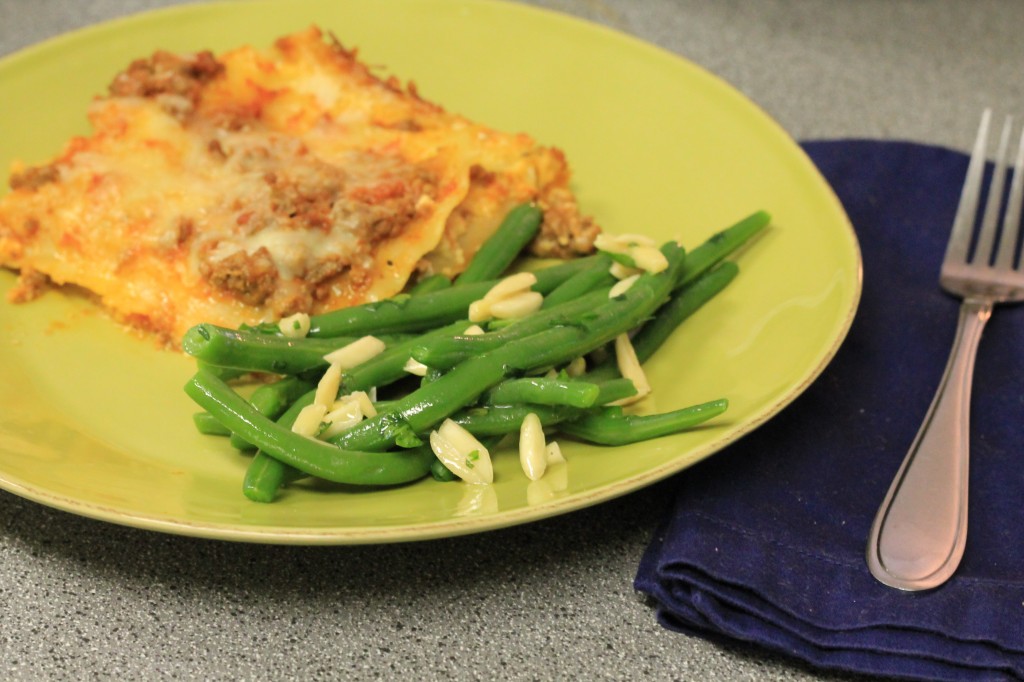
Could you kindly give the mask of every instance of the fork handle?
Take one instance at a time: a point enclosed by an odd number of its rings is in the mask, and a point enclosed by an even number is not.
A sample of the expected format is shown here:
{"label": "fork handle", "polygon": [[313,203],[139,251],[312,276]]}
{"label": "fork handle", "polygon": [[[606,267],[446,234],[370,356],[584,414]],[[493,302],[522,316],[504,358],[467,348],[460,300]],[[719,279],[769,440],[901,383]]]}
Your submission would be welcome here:
{"label": "fork handle", "polygon": [[992,303],[968,297],[961,305],[955,341],[939,386],[919,431],[875,517],[867,549],[867,563],[873,575],[884,584],[904,590],[923,590],[939,586],[954,573],[962,557],[966,539],[967,521],[970,395],[976,351],[985,325],[991,315]]}

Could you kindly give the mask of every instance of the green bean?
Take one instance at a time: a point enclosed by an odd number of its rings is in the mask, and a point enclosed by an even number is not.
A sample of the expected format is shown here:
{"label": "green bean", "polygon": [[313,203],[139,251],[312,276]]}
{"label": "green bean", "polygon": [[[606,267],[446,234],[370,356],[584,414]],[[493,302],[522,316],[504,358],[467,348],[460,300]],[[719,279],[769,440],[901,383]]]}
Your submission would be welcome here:
{"label": "green bean", "polygon": [[477,437],[505,435],[518,432],[526,416],[531,413],[536,414],[544,427],[555,426],[565,421],[579,418],[584,410],[564,405],[541,405],[517,404],[515,405],[495,405],[483,407],[473,407],[459,412],[452,416],[452,420]]}
{"label": "green bean", "polygon": [[[416,332],[438,327],[467,317],[469,305],[484,296],[500,279],[461,285],[417,296],[401,295],[382,301],[364,304],[313,316],[309,337],[352,336],[400,332]],[[588,266],[595,256],[579,258],[549,267],[536,270],[537,282],[531,289],[544,295],[580,270]]]}
{"label": "green bean", "polygon": [[247,374],[247,370],[216,366],[199,360],[196,367],[206,369],[225,381],[231,381]]}
{"label": "green bean", "polygon": [[[603,298],[599,304],[571,321],[566,321],[551,328],[497,348],[475,358],[486,358],[489,363],[504,363],[508,372],[527,372],[565,363],[596,348],[639,325],[665,301],[684,261],[682,249],[672,242],[663,247],[670,262],[669,268],[659,274],[644,273],[627,292],[613,298]],[[563,339],[573,342],[562,343]]]}
{"label": "green bean", "polygon": [[295,377],[288,377],[263,385],[256,389],[250,397],[249,402],[262,414],[274,419],[280,416],[302,396],[315,388],[314,384]]}
{"label": "green bean", "polygon": [[536,377],[509,379],[500,383],[488,392],[484,402],[491,404],[504,404],[527,403],[550,405],[565,405],[580,408],[587,408],[595,405],[600,393],[600,388],[597,384],[556,378]]}
{"label": "green bean", "polygon": [[[685,287],[674,292],[671,299],[656,312],[654,317],[643,326],[633,337],[631,341],[640,363],[646,362],[681,323],[721,291],[734,279],[738,272],[738,266],[733,262],[725,261],[702,275]],[[605,380],[619,374],[615,360],[611,359],[596,366],[580,378],[591,381]]]}
{"label": "green bean", "polygon": [[[242,485],[246,498],[260,502],[272,502],[282,485],[306,476],[353,485],[397,485],[430,476],[439,481],[456,479],[424,442],[429,431],[450,417],[481,439],[497,440],[519,430],[527,413],[570,437],[603,445],[622,445],[687,430],[726,411],[729,403],[723,399],[655,415],[627,415],[611,404],[636,394],[636,387],[609,361],[578,377],[532,377],[584,355],[591,359],[622,333],[633,332],[633,346],[641,363],[650,358],[679,324],[726,286],[738,274],[735,263],[721,261],[766,226],[771,216],[759,211],[716,234],[688,255],[673,241],[661,247],[670,264],[662,273],[643,273],[629,290],[610,299],[608,294],[616,279],[609,272],[611,256],[600,254],[537,270],[534,290],[546,296],[541,310],[521,320],[495,322],[484,335],[465,336],[469,304],[485,296],[539,230],[542,214],[535,205],[515,208],[454,283],[439,275],[428,277],[394,298],[313,316],[307,339],[288,339],[269,323],[250,329],[231,330],[207,324],[194,326],[183,339],[183,347],[196,358],[199,369],[184,390],[205,411],[193,416],[201,433],[231,434],[232,444],[257,448]],[[341,393],[385,387],[407,376],[405,365],[410,356],[429,366],[429,373],[414,390],[392,401],[377,403],[377,414],[326,441],[294,434],[290,427],[301,410],[312,402],[319,373],[327,365],[323,356],[369,333],[386,341],[386,351],[342,374]],[[226,381],[248,372],[267,372],[286,375],[282,381],[259,387],[247,402]]]}
{"label": "green bean", "polygon": [[597,254],[592,265],[578,272],[546,295],[541,309],[551,308],[566,302],[574,300],[593,290],[600,289],[606,290],[611,288],[617,281],[610,271],[612,260],[607,254]]}
{"label": "green bean", "polygon": [[193,414],[193,422],[198,432],[205,435],[230,436],[231,432],[220,424],[215,417],[207,412],[197,412]]}
{"label": "green bean", "polygon": [[596,384],[599,386],[600,392],[598,398],[595,402],[595,405],[601,406],[637,395],[637,389],[635,385],[631,380],[620,377],[609,379]]}
{"label": "green bean", "polygon": [[[413,339],[408,342],[395,344],[376,356],[344,372],[342,376],[342,388],[346,393],[388,385],[407,375],[403,367],[409,356],[407,344],[419,339]],[[255,497],[273,499],[280,483],[274,481],[284,475],[286,465],[268,456],[258,452],[250,469],[252,473],[248,474],[244,490],[252,490]],[[435,331],[436,334],[450,334],[465,326],[469,326],[469,321],[463,321]],[[314,391],[310,391],[306,396],[307,400],[299,400],[297,404],[300,409],[311,402]],[[378,403],[379,409],[386,409],[387,403]],[[233,440],[241,441],[240,437],[234,435]],[[291,422],[286,424],[290,428]]]}
{"label": "green bean", "polygon": [[[209,365],[233,368],[249,371],[283,374],[297,374],[328,365],[323,356],[356,340],[361,337],[347,337],[328,339],[294,338],[245,330],[234,330],[205,323],[190,328],[183,337],[182,346],[186,353]],[[408,337],[390,335],[380,336],[382,341],[394,343]]]}
{"label": "green bean", "polygon": [[421,385],[423,385],[434,382],[445,373],[441,370],[432,368],[428,368],[425,374],[421,380]]}
{"label": "green bean", "polygon": [[440,460],[435,457],[434,461],[431,462],[430,469],[431,474],[434,479],[440,482],[449,482],[457,480],[458,476],[444,465]]}
{"label": "green bean", "polygon": [[645,273],[622,295],[609,299],[570,324],[555,327],[463,361],[435,381],[423,386],[397,401],[394,410],[362,422],[335,437],[332,441],[342,446],[363,450],[387,449],[408,433],[421,433],[463,407],[472,403],[484,392],[512,373],[522,373],[567,362],[611,340],[635,327],[657,309],[670,293],[683,262],[682,249],[670,242],[662,248],[670,263],[669,268],[659,274]]}
{"label": "green bean", "polygon": [[286,470],[288,466],[276,459],[259,451],[250,463],[243,481],[243,495],[254,502],[267,503],[273,502],[279,490],[285,483]]}
{"label": "green bean", "polygon": [[704,273],[689,284],[685,290],[679,292],[657,311],[653,319],[646,323],[632,339],[632,344],[641,363],[646,362],[685,319],[724,289],[737,276],[739,269],[734,262],[722,262],[716,267]]}
{"label": "green bean", "polygon": [[198,404],[219,419],[223,425],[255,444],[264,452],[310,475],[330,481],[359,485],[395,485],[419,479],[428,474],[433,455],[429,447],[389,452],[364,452],[339,448],[322,441],[301,436],[260,414],[246,401],[222,381],[208,371],[199,370],[185,386],[186,393]]}
{"label": "green bean", "polygon": [[[456,414],[451,418],[477,437],[502,435],[518,431],[525,417],[530,413],[537,414],[544,427],[555,426],[561,422],[580,418],[587,410],[566,405],[521,404],[493,405],[466,408]],[[593,404],[602,405],[635,395],[637,390],[631,380],[620,378],[597,384],[600,390],[599,396]]]}
{"label": "green bean", "polygon": [[621,408],[605,408],[601,411],[588,413],[575,420],[562,422],[559,426],[559,432],[596,444],[616,446],[639,442],[680,432],[689,429],[725,412],[728,406],[728,400],[721,399],[669,412],[650,415],[627,415],[622,413]]}
{"label": "green bean", "polygon": [[453,283],[443,275],[438,273],[425,277],[419,281],[409,289],[408,293],[413,296],[421,295],[449,288]]}
{"label": "green bean", "polygon": [[413,358],[430,367],[445,370],[472,356],[498,348],[508,343],[557,326],[570,324],[608,300],[608,287],[587,293],[581,297],[551,308],[537,312],[492,332],[476,335],[435,336],[413,345],[411,352]]}
{"label": "green bean", "polygon": [[[303,472],[261,451],[257,450],[247,470],[243,483],[243,494],[249,499],[259,502],[270,502],[274,500],[280,487],[305,476]],[[277,423],[290,430],[299,413],[315,399],[316,390],[310,390],[293,402],[277,420]]]}
{"label": "green bean", "polygon": [[681,287],[693,281],[742,245],[770,223],[771,215],[764,211],[757,211],[727,228],[715,234],[689,253],[677,287]]}
{"label": "green bean", "polygon": [[[250,404],[260,413],[272,419],[276,419],[284,412],[301,396],[314,389],[314,385],[297,377],[286,377],[270,383],[262,385],[255,390],[249,399]],[[240,450],[254,449],[254,446],[236,434],[232,434],[230,440],[233,447]]]}
{"label": "green bean", "polygon": [[457,366],[451,371],[420,387],[406,396],[396,400],[392,408],[360,423],[327,440],[341,447],[362,450],[387,450],[404,438],[408,439],[418,433],[423,433],[460,407],[473,402],[484,391],[504,378],[504,366],[488,361],[486,356],[479,356]]}
{"label": "green bean", "polygon": [[367,361],[345,371],[342,376],[342,387],[346,392],[365,391],[375,387],[383,387],[391,384],[408,375],[404,368],[411,355],[412,349],[426,340],[451,336],[464,330],[472,324],[467,320],[460,320],[417,337],[389,346],[382,352]]}
{"label": "green bean", "polygon": [[500,277],[539,231],[542,219],[542,212],[535,204],[522,204],[513,208],[506,216],[495,232],[479,248],[467,267],[455,280],[455,285],[460,285],[490,280]]}

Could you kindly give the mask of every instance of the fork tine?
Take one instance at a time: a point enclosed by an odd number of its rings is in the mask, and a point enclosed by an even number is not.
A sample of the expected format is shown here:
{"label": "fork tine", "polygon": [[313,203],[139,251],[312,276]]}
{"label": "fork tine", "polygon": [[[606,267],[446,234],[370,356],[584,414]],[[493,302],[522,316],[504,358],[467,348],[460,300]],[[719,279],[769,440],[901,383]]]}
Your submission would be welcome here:
{"label": "fork tine", "polygon": [[1006,116],[1000,139],[987,199],[978,238],[971,261],[983,265],[988,265],[992,260],[993,251],[1003,196],[1003,190],[1005,183],[1006,167],[1013,121],[1011,116]]}
{"label": "fork tine", "polygon": [[945,262],[966,262],[968,254],[982,181],[986,155],[986,146],[991,110],[987,108],[983,113],[968,167],[967,173],[953,225],[945,256]]}
{"label": "fork tine", "polygon": [[1024,201],[1024,128],[1022,128],[1020,141],[1014,165],[1013,176],[1010,192],[1004,217],[1000,246],[996,256],[995,267],[1009,269],[1014,267],[1021,224],[1022,199]]}

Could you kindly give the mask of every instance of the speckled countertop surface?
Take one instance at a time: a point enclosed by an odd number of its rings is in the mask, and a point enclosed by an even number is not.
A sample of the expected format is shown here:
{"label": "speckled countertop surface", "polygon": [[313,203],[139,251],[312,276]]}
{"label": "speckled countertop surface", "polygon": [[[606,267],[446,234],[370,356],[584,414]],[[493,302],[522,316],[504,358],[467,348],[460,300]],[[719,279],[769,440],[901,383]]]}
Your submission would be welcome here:
{"label": "speckled countertop surface", "polygon": [[[670,633],[656,624],[651,609],[634,594],[632,582],[641,554],[674,489],[674,480],[587,510],[525,526],[460,538],[399,545],[315,548],[244,545],[157,534],[79,518],[0,492],[0,679],[390,679],[563,679],[795,680],[844,679],[759,652]],[[970,140],[981,107],[1024,113],[1024,4],[1010,0],[862,0],[855,2],[816,0],[705,1],[695,0],[550,0],[532,3],[614,27],[682,55],[723,77],[760,105],[797,139],[852,137],[900,138],[960,147]],[[114,17],[174,3],[169,0],[0,0],[0,56],[61,32]]]}

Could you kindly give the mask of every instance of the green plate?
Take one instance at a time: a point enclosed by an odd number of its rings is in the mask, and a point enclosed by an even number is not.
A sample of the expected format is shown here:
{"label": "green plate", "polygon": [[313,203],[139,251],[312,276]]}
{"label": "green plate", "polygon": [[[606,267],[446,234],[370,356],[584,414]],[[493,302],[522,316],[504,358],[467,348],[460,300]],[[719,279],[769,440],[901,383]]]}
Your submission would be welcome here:
{"label": "green plate", "polygon": [[[0,487],[37,502],[104,521],[180,534],[253,542],[327,544],[405,541],[479,532],[570,512],[642,488],[711,455],[764,423],[801,393],[832,358],[850,326],[860,294],[861,266],[857,240],[836,197],[794,141],[769,117],[729,85],[685,60],[628,36],[560,14],[486,0],[301,0],[192,5],[138,15],[55,38],[0,61],[1,163],[46,161],[71,134],[87,132],[84,113],[89,100],[126,64],[159,48],[177,51],[269,44],[277,37],[317,23],[385,72],[415,81],[423,96],[493,127],[529,132],[541,142],[563,148],[572,164],[580,203],[610,232],[639,232],[692,245],[758,208],[772,212],[774,226],[740,256],[741,275],[719,298],[688,321],[647,366],[658,411],[725,397],[732,401],[728,414],[690,433],[617,449],[562,442],[568,464],[529,484],[512,450],[496,453],[496,482],[491,488],[425,481],[388,490],[356,490],[320,486],[294,487],[270,506],[249,502],[239,490],[248,459],[232,451],[223,439],[201,436],[192,428],[193,405],[182,392],[193,363],[122,330],[80,295],[52,291],[31,305],[0,304]],[[12,287],[14,274],[1,271],[0,294]]]}

